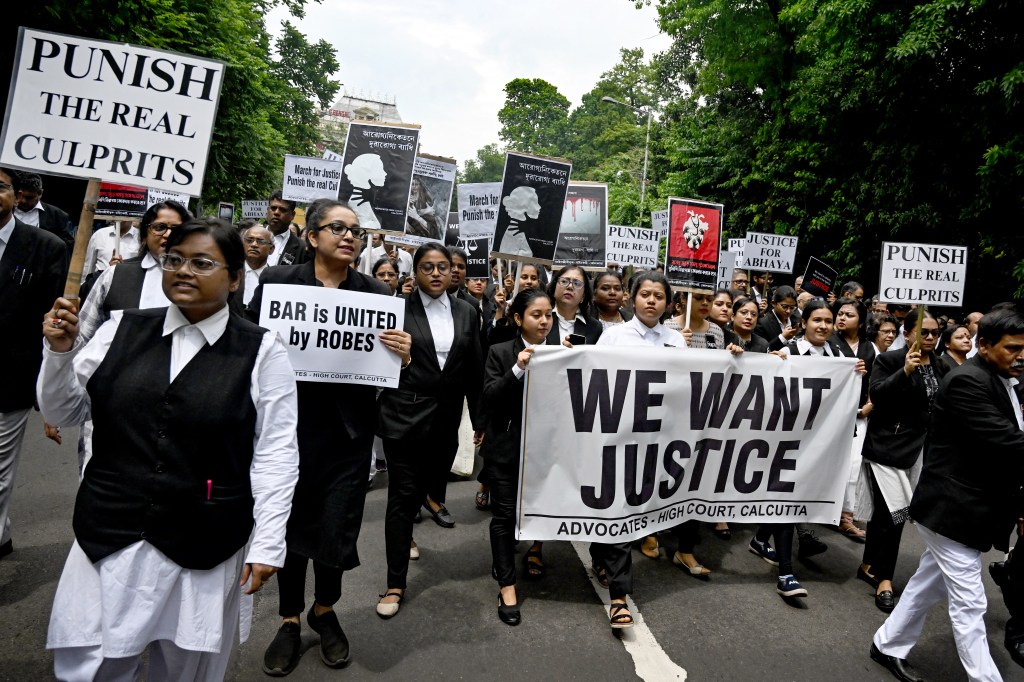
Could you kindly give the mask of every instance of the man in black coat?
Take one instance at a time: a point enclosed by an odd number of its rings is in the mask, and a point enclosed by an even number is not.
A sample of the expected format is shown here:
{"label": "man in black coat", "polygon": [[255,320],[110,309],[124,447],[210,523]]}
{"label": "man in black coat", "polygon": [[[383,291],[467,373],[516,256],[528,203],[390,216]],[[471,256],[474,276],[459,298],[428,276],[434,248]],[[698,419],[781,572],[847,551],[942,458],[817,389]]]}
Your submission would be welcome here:
{"label": "man in black coat", "polygon": [[8,514],[11,494],[21,444],[29,414],[35,402],[35,385],[42,358],[42,317],[62,293],[67,266],[65,245],[53,234],[25,224],[14,217],[15,196],[21,179],[12,171],[0,168],[0,330],[0,356],[4,361],[3,389],[0,393],[0,537],[0,557],[9,554],[13,549]]}
{"label": "man in black coat", "polygon": [[267,260],[267,264],[272,266],[298,264],[306,261],[308,257],[306,246],[303,240],[293,234],[290,229],[291,224],[295,216],[296,202],[282,199],[282,193],[280,190],[273,193],[269,199],[265,226],[273,235],[274,248]]}
{"label": "man in black coat", "polygon": [[14,216],[27,225],[34,226],[51,233],[58,237],[64,243],[69,256],[74,247],[73,227],[68,214],[59,208],[41,201],[43,194],[43,185],[41,177],[36,174],[23,172],[18,174],[20,178],[20,189],[17,194],[17,204]]}
{"label": "man in black coat", "polygon": [[979,325],[979,354],[945,377],[934,405],[925,446],[922,474],[910,506],[910,517],[915,520],[926,547],[915,575],[911,579],[894,611],[874,636],[870,655],[901,680],[918,680],[904,660],[919,638],[928,610],[946,598],[960,659],[970,680],[1001,680],[991,656],[983,619],[987,605],[981,574],[981,554],[995,546],[1006,552],[1010,533],[1018,515],[1018,495],[1024,476],[1024,418],[1014,386],[1024,371],[1024,314],[1006,309],[987,314]]}

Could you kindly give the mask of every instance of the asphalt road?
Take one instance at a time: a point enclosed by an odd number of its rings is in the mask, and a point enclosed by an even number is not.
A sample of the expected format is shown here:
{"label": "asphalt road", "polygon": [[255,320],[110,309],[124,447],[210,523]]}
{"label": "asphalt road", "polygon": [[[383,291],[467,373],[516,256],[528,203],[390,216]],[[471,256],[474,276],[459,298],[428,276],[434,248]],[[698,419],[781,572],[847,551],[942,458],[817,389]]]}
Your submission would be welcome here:
{"label": "asphalt road", "polygon": [[[831,547],[816,563],[797,563],[797,575],[811,594],[795,607],[775,595],[773,569],[746,551],[752,528],[738,526],[731,542],[723,542],[706,531],[696,554],[715,572],[706,584],[681,573],[665,557],[655,562],[634,551],[636,587],[633,597],[651,636],[631,631],[621,641],[611,633],[602,602],[572,544],[552,542],[544,546],[548,575],[538,583],[519,582],[524,622],[512,629],[496,619],[497,588],[489,573],[488,515],[473,508],[474,481],[449,485],[449,507],[458,525],[444,530],[428,519],[415,529],[423,557],[411,565],[408,596],[398,616],[386,622],[375,616],[374,604],[386,585],[383,534],[386,476],[368,494],[360,545],[362,566],[346,575],[338,614],[352,645],[352,662],[344,671],[325,668],[315,650],[306,650],[292,680],[364,680],[386,675],[399,680],[644,680],[684,679],[699,681],[789,680],[882,681],[894,679],[867,657],[871,634],[885,619],[874,607],[870,588],[853,578],[862,547],[824,528],[818,533]],[[52,657],[43,646],[55,586],[72,538],[70,521],[77,481],[74,429],[66,433],[62,447],[44,439],[39,415],[32,415],[11,507],[15,553],[0,561],[0,681],[51,680]],[[931,613],[923,636],[909,660],[928,681],[964,681],[944,605]],[[239,649],[227,679],[241,681],[268,679],[260,670],[263,651],[278,627],[276,582],[257,595],[251,639]],[[988,581],[989,612],[986,619],[992,653],[1005,680],[1024,679],[1024,671],[1012,662],[1001,644],[1007,614],[996,587]],[[922,545],[913,526],[906,529],[897,574],[898,589],[914,571]],[[303,627],[306,647],[317,646],[316,637]]]}

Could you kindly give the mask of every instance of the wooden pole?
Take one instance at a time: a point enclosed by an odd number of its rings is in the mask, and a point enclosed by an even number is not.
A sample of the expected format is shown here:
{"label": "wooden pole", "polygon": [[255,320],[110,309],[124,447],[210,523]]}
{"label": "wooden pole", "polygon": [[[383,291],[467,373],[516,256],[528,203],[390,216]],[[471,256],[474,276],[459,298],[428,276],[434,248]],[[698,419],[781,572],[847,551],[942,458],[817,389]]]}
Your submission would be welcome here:
{"label": "wooden pole", "polygon": [[514,282],[513,299],[518,295],[519,291],[519,286],[521,274],[523,263],[522,261],[517,261],[516,272]]}
{"label": "wooden pole", "polygon": [[79,307],[79,294],[82,278],[82,273],[88,245],[92,232],[95,212],[101,181],[97,179],[89,179],[76,234],[75,242],[64,290],[64,298],[68,299],[78,310]]}
{"label": "wooden pole", "polygon": [[921,337],[923,322],[926,310],[926,306],[922,304],[918,307],[917,312],[918,314],[915,326],[915,341],[912,350],[916,352],[920,351],[921,345]]}

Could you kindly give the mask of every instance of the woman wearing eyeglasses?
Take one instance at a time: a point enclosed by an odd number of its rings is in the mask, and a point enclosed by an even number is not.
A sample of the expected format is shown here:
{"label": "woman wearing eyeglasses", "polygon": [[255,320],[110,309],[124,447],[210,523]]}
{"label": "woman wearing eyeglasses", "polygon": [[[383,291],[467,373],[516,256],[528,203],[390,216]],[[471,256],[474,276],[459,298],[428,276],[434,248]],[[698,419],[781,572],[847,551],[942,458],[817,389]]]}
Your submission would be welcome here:
{"label": "woman wearing eyeglasses", "polygon": [[771,301],[771,310],[761,317],[756,328],[757,333],[768,342],[770,351],[780,350],[792,341],[798,334],[800,327],[800,316],[796,314],[796,292],[791,286],[779,286],[773,293]]}
{"label": "woman wearing eyeglasses", "polygon": [[738,345],[747,352],[760,353],[767,353],[769,349],[768,341],[755,332],[758,320],[758,304],[752,299],[745,296],[738,296],[733,303],[733,310],[732,331],[738,339]]}
{"label": "woman wearing eyeglasses", "polygon": [[413,519],[422,504],[439,525],[449,529],[455,523],[445,505],[443,482],[451,469],[459,444],[459,430],[464,402],[468,401],[470,416],[474,429],[474,446],[483,440],[482,419],[478,411],[483,369],[479,340],[477,312],[471,305],[446,293],[450,283],[451,257],[446,247],[434,242],[419,246],[413,258],[413,268],[417,281],[417,291],[406,299],[405,326],[412,343],[410,360],[403,369],[398,388],[384,389],[381,395],[378,434],[383,441],[389,471],[388,500],[385,521],[385,541],[387,560],[387,587],[376,606],[377,615],[386,619],[397,615],[406,592]]}
{"label": "woman wearing eyeglasses", "polygon": [[893,344],[899,331],[899,323],[894,316],[888,313],[874,313],[869,315],[867,326],[867,338],[871,340],[876,356],[888,351]]}
{"label": "woman wearing eyeglasses", "polygon": [[867,419],[873,409],[873,405],[869,397],[869,377],[876,354],[872,344],[868,342],[866,330],[866,307],[858,298],[844,297],[836,301],[832,306],[835,323],[835,331],[831,340],[845,357],[854,357],[864,361],[866,373],[862,379],[862,386],[858,404],[855,432],[850,451],[850,465],[841,518],[837,530],[846,537],[856,542],[863,543],[867,534],[854,523],[854,514],[856,485],[860,468],[863,441],[867,426]]}
{"label": "woman wearing eyeglasses", "polygon": [[229,313],[228,298],[240,285],[245,254],[238,234],[222,220],[189,220],[170,234],[159,270],[169,308],[127,311],[100,327],[87,344],[78,333],[79,320],[67,300],[60,298],[43,323],[47,345],[38,385],[39,407],[54,424],[75,424],[89,414],[94,422],[94,456],[85,471],[74,508],[74,539],[56,592],[46,646],[54,650],[54,674],[59,680],[135,679],[148,651],[150,680],[222,680],[240,633],[248,630],[241,601],[258,590],[285,561],[285,528],[298,471],[296,386],[287,351],[278,336]]}
{"label": "woman wearing eyeglasses", "polygon": [[[342,667],[349,661],[349,644],[332,606],[340,599],[343,572],[359,566],[357,546],[367,486],[367,471],[377,419],[376,389],[372,386],[299,381],[297,394],[299,415],[297,431],[300,462],[300,473],[287,530],[287,557],[278,574],[280,629],[266,651],[263,669],[268,675],[288,675],[298,663],[301,649],[300,619],[303,614],[307,567],[312,560],[315,575],[314,602],[305,618],[310,627],[320,635],[320,658],[328,667]],[[302,264],[273,266],[264,272],[246,314],[253,322],[259,319],[264,285],[273,284],[334,288],[390,296],[387,285],[357,271],[354,265],[365,234],[354,211],[345,202],[319,200],[307,215],[307,238],[313,257]],[[378,336],[382,344],[409,364],[411,337],[402,330],[386,330]]]}
{"label": "woman wearing eyeglasses", "polygon": [[947,367],[933,354],[940,332],[937,320],[929,311],[924,313],[920,337],[916,334],[916,324],[921,311],[919,307],[906,315],[903,332],[906,347],[877,355],[870,377],[870,398],[874,407],[868,424],[862,455],[864,460],[857,489],[858,515],[868,520],[863,562],[855,576],[875,588],[875,605],[884,612],[891,612],[895,606],[893,580],[903,527],[908,517],[909,504],[920,473],[922,452],[932,405]]}
{"label": "woman wearing eyeglasses", "polygon": [[372,274],[373,278],[386,284],[391,291],[391,295],[398,296],[398,283],[399,279],[397,263],[388,257],[382,257],[373,265]]}

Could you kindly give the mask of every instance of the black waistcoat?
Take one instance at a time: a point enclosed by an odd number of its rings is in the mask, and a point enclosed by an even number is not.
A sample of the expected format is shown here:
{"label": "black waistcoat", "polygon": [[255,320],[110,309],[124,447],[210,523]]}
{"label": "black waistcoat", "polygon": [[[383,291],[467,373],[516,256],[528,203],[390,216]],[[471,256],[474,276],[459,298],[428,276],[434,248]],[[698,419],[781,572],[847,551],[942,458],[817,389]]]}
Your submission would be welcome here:
{"label": "black waistcoat", "polygon": [[253,526],[253,502],[249,474],[253,453],[256,412],[250,393],[251,375],[265,330],[232,314],[222,337],[212,346],[206,344],[169,384],[172,335],[162,336],[166,309],[126,310],[106,356],[87,384],[94,425],[92,458],[86,467],[76,502],[73,524],[76,540],[93,563],[144,538],[181,567],[208,570],[229,558],[247,542]]}
{"label": "black waistcoat", "polygon": [[146,271],[142,266],[143,256],[126,260],[114,268],[111,284],[103,304],[104,319],[109,319],[112,311],[139,308]]}

